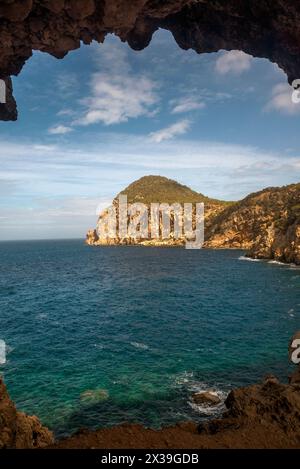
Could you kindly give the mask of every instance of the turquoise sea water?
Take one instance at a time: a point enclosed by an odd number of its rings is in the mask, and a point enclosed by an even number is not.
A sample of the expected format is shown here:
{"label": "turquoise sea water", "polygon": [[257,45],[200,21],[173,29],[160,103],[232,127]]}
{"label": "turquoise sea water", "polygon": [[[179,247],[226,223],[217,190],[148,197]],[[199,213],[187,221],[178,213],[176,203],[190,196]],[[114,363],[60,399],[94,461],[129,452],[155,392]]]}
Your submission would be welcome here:
{"label": "turquoise sea water", "polygon": [[148,426],[157,427],[184,420],[206,418],[210,413],[222,411],[222,405],[212,411],[193,406],[190,399],[192,392],[213,387],[223,398],[232,387],[256,382],[271,371],[285,380],[289,371],[287,348],[291,335],[300,328],[300,269],[263,262],[240,261],[241,251],[194,250],[129,247],[92,248],[84,245],[83,241],[0,242],[0,336],[7,344],[7,363],[0,367],[11,395],[20,409],[36,415],[58,435],[67,434],[81,427],[97,428],[125,422],[139,422]]}

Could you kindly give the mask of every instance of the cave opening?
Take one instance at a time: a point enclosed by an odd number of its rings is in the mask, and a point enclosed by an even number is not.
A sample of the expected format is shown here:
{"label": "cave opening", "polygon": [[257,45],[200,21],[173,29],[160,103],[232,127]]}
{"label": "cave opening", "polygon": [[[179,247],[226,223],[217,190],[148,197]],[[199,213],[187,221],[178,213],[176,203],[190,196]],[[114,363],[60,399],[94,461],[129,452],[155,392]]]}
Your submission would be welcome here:
{"label": "cave opening", "polygon": [[[268,60],[249,55],[251,47],[208,46],[202,50],[220,48],[219,52],[198,54],[192,50],[180,50],[168,31],[159,28],[143,52],[132,50],[113,36],[108,36],[104,44],[93,43],[70,53],[61,61],[37,51],[13,81],[20,114],[17,122],[1,122],[1,191],[3,195],[0,206],[3,309],[3,337],[9,348],[5,377],[13,398],[23,410],[37,415],[60,436],[69,434],[84,425],[90,428],[121,423],[125,420],[157,427],[177,422],[179,418],[203,418],[222,411],[225,397],[231,387],[255,383],[268,370],[284,378],[287,369],[286,344],[298,324],[299,270],[274,258],[271,263],[247,259],[238,233],[248,220],[241,218],[239,228],[230,239],[230,250],[217,251],[211,248],[223,247],[224,236],[217,225],[209,250],[186,256],[183,250],[138,250],[133,246],[126,250],[89,249],[83,242],[86,231],[96,225],[98,216],[118,193],[135,180],[140,181],[133,193],[145,198],[150,185],[156,185],[156,193],[168,198],[163,186],[179,180],[181,195],[188,185],[195,193],[188,191],[186,197],[207,197],[212,211],[222,202],[222,210],[232,211],[233,203],[271,186],[289,186],[299,181],[298,105],[292,101],[293,91],[284,72]],[[209,391],[212,386],[219,401],[213,409],[197,405],[190,396],[201,391]],[[188,46],[188,38],[179,31],[174,18],[165,21],[183,48]],[[127,40],[137,50],[143,24]],[[11,311],[20,325],[16,330],[11,321]],[[297,202],[292,201],[293,216],[298,217]],[[266,205],[278,195],[267,192]],[[268,55],[255,44],[257,55]],[[226,236],[231,234],[233,224],[228,224]],[[295,79],[294,68],[287,76]],[[284,63],[281,48],[276,51]]]}

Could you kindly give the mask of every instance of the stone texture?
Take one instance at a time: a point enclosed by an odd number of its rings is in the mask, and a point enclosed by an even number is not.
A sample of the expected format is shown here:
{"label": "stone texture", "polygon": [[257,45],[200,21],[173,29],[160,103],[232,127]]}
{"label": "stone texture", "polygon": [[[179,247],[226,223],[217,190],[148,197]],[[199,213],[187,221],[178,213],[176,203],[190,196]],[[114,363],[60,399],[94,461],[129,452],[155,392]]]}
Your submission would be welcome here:
{"label": "stone texture", "polygon": [[205,234],[206,242],[206,247],[215,248],[236,248],[248,250],[248,257],[260,259],[271,259],[282,262],[300,264],[300,184],[293,184],[288,186],[276,188],[268,188],[262,191],[251,194],[241,201],[229,207],[216,217]]}
{"label": "stone texture", "polygon": [[6,449],[41,448],[47,446],[53,443],[53,435],[48,429],[42,426],[38,418],[34,416],[28,416],[22,412],[18,412],[14,404],[11,400],[5,386],[0,376],[0,449]]}
{"label": "stone texture", "polygon": [[221,400],[216,393],[208,391],[204,391],[206,392],[199,392],[192,394],[192,398],[195,403],[199,405],[203,405],[213,406],[217,405],[221,403]]}
{"label": "stone texture", "polygon": [[[136,50],[144,49],[151,40],[153,34],[159,27],[170,30],[179,46],[184,49],[192,48],[198,53],[213,52],[223,49],[229,50],[238,49],[257,57],[264,57],[278,64],[286,73],[290,84],[295,79],[300,77],[300,3],[293,0],[228,0],[224,2],[217,0],[167,0],[163,2],[155,0],[0,0],[0,78],[18,74],[34,49],[47,52],[58,58],[63,58],[69,51],[80,47],[80,40],[87,44],[93,40],[103,42],[107,33],[114,33]],[[0,109],[0,120],[3,116],[3,109]]]}

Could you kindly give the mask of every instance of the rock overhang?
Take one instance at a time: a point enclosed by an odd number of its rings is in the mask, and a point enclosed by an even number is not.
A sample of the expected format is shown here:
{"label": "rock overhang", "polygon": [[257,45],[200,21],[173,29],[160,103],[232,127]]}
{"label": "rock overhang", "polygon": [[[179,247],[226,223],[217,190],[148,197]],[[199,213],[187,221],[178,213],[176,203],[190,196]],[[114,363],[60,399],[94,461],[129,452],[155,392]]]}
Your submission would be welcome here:
{"label": "rock overhang", "polygon": [[300,4],[292,0],[170,0],[163,1],[153,0],[0,0],[0,78],[7,81],[7,102],[0,105],[0,120],[13,120],[17,118],[16,105],[12,95],[12,87],[9,77],[20,73],[25,63],[31,56],[34,50],[46,52],[59,59],[63,58],[69,51],[79,48],[81,43],[90,44],[93,40],[102,43],[108,33],[114,33],[135,50],[142,50],[150,43],[153,33],[160,28],[169,30],[173,35],[178,45],[183,49],[194,49],[198,54],[226,50],[241,50],[255,57],[266,58],[275,63],[284,70],[290,83],[300,77]]}

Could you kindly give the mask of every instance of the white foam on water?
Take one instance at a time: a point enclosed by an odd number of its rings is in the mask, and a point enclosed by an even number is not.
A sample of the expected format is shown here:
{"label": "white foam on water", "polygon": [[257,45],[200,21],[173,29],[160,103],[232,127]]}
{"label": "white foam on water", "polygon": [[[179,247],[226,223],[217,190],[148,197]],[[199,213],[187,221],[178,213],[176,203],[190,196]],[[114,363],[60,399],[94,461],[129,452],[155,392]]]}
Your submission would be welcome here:
{"label": "white foam on water", "polygon": [[0,365],[5,365],[6,363],[6,344],[4,340],[0,339]]}
{"label": "white foam on water", "polygon": [[294,311],[294,309],[290,309],[288,312],[288,315],[293,318],[295,316]]}
{"label": "white foam on water", "polygon": [[191,381],[191,380],[194,376],[194,373],[192,372],[186,372],[186,371],[181,374],[175,377],[175,385],[182,385],[187,383]]}
{"label": "white foam on water", "polygon": [[219,404],[213,405],[208,404],[202,403],[204,404],[199,404],[194,402],[192,396],[188,399],[188,405],[195,411],[202,414],[209,416],[213,415],[220,414],[225,411],[225,407],[224,403],[228,394],[224,391],[220,389],[214,387],[214,388],[209,387],[206,383],[196,382],[191,385],[191,389],[192,393],[208,392],[213,395],[218,397],[220,400]]}
{"label": "white foam on water", "polygon": [[96,344],[93,344],[94,347],[100,350],[103,350],[105,347],[103,345],[95,343]]}
{"label": "white foam on water", "polygon": [[283,266],[290,265],[276,260],[270,260],[269,259],[268,264],[283,265],[285,265]]}
{"label": "white foam on water", "polygon": [[48,318],[48,314],[46,313],[41,313],[37,314],[36,318],[40,320],[46,319]]}
{"label": "white foam on water", "polygon": [[[205,382],[197,381],[195,380],[193,372],[185,372],[176,376],[174,382],[175,386],[184,387],[188,392],[189,397],[187,402],[190,407],[196,412],[203,415],[210,416],[215,415],[219,415],[226,410],[224,403],[229,393],[219,388],[218,385],[212,387]],[[208,392],[220,398],[220,403],[215,405],[201,404],[196,404],[193,400],[192,395],[195,393],[199,393],[202,392]]]}
{"label": "white foam on water", "polygon": [[130,344],[134,347],[138,349],[144,350],[148,350],[149,348],[149,346],[145,345],[147,344],[136,342],[130,342]]}
{"label": "white foam on water", "polygon": [[290,264],[289,265],[290,269],[300,270],[300,265],[297,265],[293,263],[292,263]]}
{"label": "white foam on water", "polygon": [[259,259],[251,258],[245,256],[241,256],[237,259],[243,261],[256,262],[260,262],[263,260]]}

